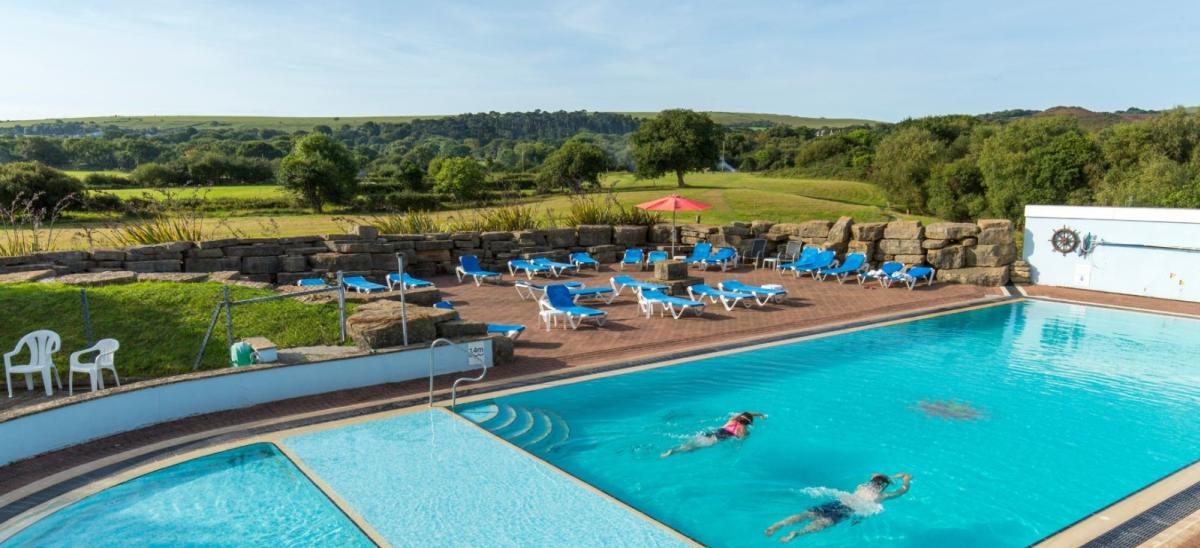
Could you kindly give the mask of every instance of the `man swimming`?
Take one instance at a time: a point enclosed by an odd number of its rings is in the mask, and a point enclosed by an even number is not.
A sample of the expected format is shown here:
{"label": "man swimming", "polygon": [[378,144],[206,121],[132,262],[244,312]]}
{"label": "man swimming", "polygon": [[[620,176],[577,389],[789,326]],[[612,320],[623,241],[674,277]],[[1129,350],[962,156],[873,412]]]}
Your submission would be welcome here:
{"label": "man swimming", "polygon": [[743,439],[749,435],[749,427],[754,421],[754,417],[767,418],[766,414],[751,412],[742,412],[732,417],[719,429],[703,433],[694,437],[678,447],[668,450],[661,454],[662,459],[677,453],[688,452],[699,448],[711,446],[718,442],[728,439]]}
{"label": "man swimming", "polygon": [[[802,513],[790,516],[768,527],[765,532],[766,536],[771,536],[782,527],[802,522],[809,521],[807,525],[801,529],[790,533],[779,540],[784,543],[789,542],[799,535],[818,532],[836,524],[856,514],[856,510],[847,501],[837,500],[812,507]],[[891,477],[876,473],[866,482],[858,486],[850,497],[867,504],[879,504],[886,500],[902,496],[910,489],[911,474],[901,473]],[[900,488],[890,492],[884,492],[892,483],[892,477],[903,480]]]}

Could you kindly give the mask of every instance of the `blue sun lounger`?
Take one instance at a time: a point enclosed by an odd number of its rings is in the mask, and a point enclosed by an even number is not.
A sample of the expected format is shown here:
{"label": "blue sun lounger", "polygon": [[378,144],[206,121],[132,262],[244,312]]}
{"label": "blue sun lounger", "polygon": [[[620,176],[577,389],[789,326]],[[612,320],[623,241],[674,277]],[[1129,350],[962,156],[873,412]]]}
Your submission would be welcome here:
{"label": "blue sun lounger", "polygon": [[530,261],[522,259],[513,259],[508,262],[508,268],[511,274],[515,276],[520,273],[524,273],[528,279],[532,279],[535,274],[550,275],[554,275],[554,271],[550,266],[536,264]]}
{"label": "blue sun lounger", "polygon": [[452,303],[448,301],[439,301],[433,304],[433,308],[443,309],[448,310],[454,310],[454,307]]}
{"label": "blue sun lounger", "polygon": [[573,329],[577,329],[584,319],[591,319],[596,322],[598,327],[603,326],[607,316],[606,311],[576,305],[570,291],[565,285],[558,284],[547,285],[545,297],[538,302],[543,311],[552,311],[563,315],[567,321],[567,325]]}
{"label": "blue sun lounger", "polygon": [[501,334],[506,336],[510,339],[516,341],[525,330],[525,326],[520,324],[487,324],[487,334]]}
{"label": "blue sun lounger", "polygon": [[[518,280],[514,282],[514,286],[518,294],[523,300],[528,299],[535,299],[543,295],[549,284],[540,284],[532,281]],[[584,284],[576,281],[563,282],[560,284],[572,289],[582,288]]]}
{"label": "blue sun lounger", "polygon": [[748,293],[754,296],[755,302],[760,306],[764,306],[773,299],[780,303],[787,294],[787,289],[782,289],[770,288],[746,284],[736,280],[727,280],[719,283],[718,287],[722,290],[743,293]]}
{"label": "blue sun lounger", "polygon": [[646,259],[646,265],[652,265],[669,259],[669,252],[662,250],[653,250],[648,253]]}
{"label": "blue sun lounger", "polygon": [[682,260],[688,265],[701,263],[710,257],[711,253],[712,245],[706,242],[699,242],[694,247],[691,255]]}
{"label": "blue sun lounger", "polygon": [[464,255],[459,257],[460,264],[456,269],[456,275],[460,284],[465,277],[469,276],[473,278],[476,285],[479,286],[483,280],[492,279],[499,281],[502,277],[500,273],[484,270],[481,268],[477,257],[473,255]]}
{"label": "blue sun lounger", "polygon": [[387,286],[368,281],[362,276],[343,277],[343,284],[359,293],[370,293],[376,291],[384,291],[388,290]]}
{"label": "blue sun lounger", "polygon": [[615,298],[617,294],[615,290],[609,287],[579,287],[568,289],[575,302],[582,300],[597,300],[604,301],[605,304],[610,304]]}
{"label": "blue sun lounger", "polygon": [[598,272],[600,263],[586,252],[574,252],[569,255],[570,262],[578,268],[582,268],[584,266],[593,266]]}
{"label": "blue sun lounger", "polygon": [[406,290],[410,289],[434,287],[434,283],[414,278],[405,272],[401,274],[393,273],[389,273],[385,280],[389,290],[393,290],[403,282],[403,286]]}
{"label": "blue sun lounger", "polygon": [[819,269],[813,273],[813,277],[822,281],[829,276],[833,276],[837,279],[839,283],[843,283],[848,276],[855,275],[865,267],[866,261],[866,257],[861,253],[853,253],[847,255],[839,266]]}
{"label": "blue sun lounger", "polygon": [[870,280],[878,280],[881,286],[885,288],[889,287],[893,281],[903,281],[903,278],[897,276],[904,268],[904,264],[896,261],[890,261],[882,264],[879,269],[859,273],[857,277],[860,285]]}
{"label": "blue sun lounger", "polygon": [[697,284],[688,287],[689,296],[694,300],[699,300],[706,297],[713,303],[720,302],[727,311],[732,311],[735,306],[740,303],[747,307],[751,304],[744,299],[749,299],[753,301],[755,297],[753,294],[745,292],[720,290],[704,284]]}
{"label": "blue sun lounger", "polygon": [[626,287],[631,288],[636,292],[652,290],[661,291],[670,288],[665,285],[639,281],[627,275],[621,275],[610,278],[610,282],[615,292],[614,298],[622,292]]}
{"label": "blue sun lounger", "polygon": [[927,281],[926,285],[931,286],[935,278],[936,270],[931,267],[925,266],[913,266],[898,274],[903,277],[905,283],[911,291],[923,280]]}
{"label": "blue sun lounger", "polygon": [[795,268],[808,266],[814,261],[820,250],[815,247],[804,247],[800,251],[798,256],[794,262],[777,265],[777,269],[781,276],[784,272]]}
{"label": "blue sun lounger", "polygon": [[297,280],[296,285],[299,287],[314,289],[324,288],[329,287],[324,280],[320,278],[306,278]]}
{"label": "blue sun lounger", "polygon": [[570,263],[564,263],[541,257],[530,260],[537,265],[547,266],[551,268],[552,274],[556,277],[569,270],[577,270],[577,266]]}
{"label": "blue sun lounger", "polygon": [[702,269],[706,270],[708,266],[713,265],[720,266],[723,272],[726,271],[729,265],[736,261],[737,251],[731,247],[722,247],[706,258],[698,262]]}
{"label": "blue sun lounger", "polygon": [[647,319],[651,316],[656,306],[660,307],[660,316],[669,311],[674,319],[678,319],[688,310],[695,312],[697,316],[701,316],[705,305],[703,301],[687,299],[667,295],[657,290],[647,290],[639,293],[639,307],[646,313]]}
{"label": "blue sun lounger", "polygon": [[626,249],[620,263],[620,269],[623,271],[626,265],[635,265],[641,271],[643,264],[643,250],[639,248]]}
{"label": "blue sun lounger", "polygon": [[806,264],[796,264],[785,267],[785,269],[793,271],[798,278],[805,273],[811,273],[815,279],[818,271],[832,266],[836,256],[836,252],[832,250],[819,251],[812,261]]}

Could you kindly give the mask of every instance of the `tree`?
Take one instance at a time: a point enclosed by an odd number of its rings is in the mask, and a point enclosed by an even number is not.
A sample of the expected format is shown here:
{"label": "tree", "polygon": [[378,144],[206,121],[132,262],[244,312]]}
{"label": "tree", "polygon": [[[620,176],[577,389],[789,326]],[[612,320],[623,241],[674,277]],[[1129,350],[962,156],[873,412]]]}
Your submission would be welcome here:
{"label": "tree", "polygon": [[926,191],[925,187],[933,169],[944,152],[945,147],[932,132],[919,127],[907,127],[884,138],[878,145],[873,162],[874,169],[872,175],[876,183],[886,191],[893,206],[908,212],[920,212],[925,210]]}
{"label": "tree", "polygon": [[281,160],[277,176],[278,182],[286,189],[296,194],[318,213],[322,212],[325,203],[345,200],[353,194],[357,185],[357,166],[349,150],[343,145],[323,133],[313,133],[297,141],[291,152]]}
{"label": "tree", "polygon": [[430,171],[435,182],[434,191],[452,195],[459,200],[468,200],[476,198],[482,194],[486,180],[486,173],[483,167],[474,158],[460,157],[452,158],[436,158],[430,165]]}
{"label": "tree", "polygon": [[594,143],[580,139],[570,139],[546,159],[539,170],[538,179],[539,183],[545,186],[562,186],[581,193],[584,183],[599,185],[599,175],[611,169],[613,162],[610,156],[600,147]]}
{"label": "tree", "polygon": [[20,140],[17,146],[17,152],[24,160],[39,162],[52,166],[62,166],[67,164],[68,156],[62,146],[60,141],[39,137],[29,137]]}
{"label": "tree", "polygon": [[16,199],[33,200],[32,207],[51,209],[57,206],[61,201],[81,196],[83,188],[79,180],[64,173],[39,162],[19,162],[0,165],[0,207],[9,207]]}
{"label": "tree", "polygon": [[685,187],[684,174],[689,171],[711,168],[718,162],[720,144],[722,140],[722,128],[706,114],[683,109],[663,110],[655,117],[644,122],[631,138],[637,175],[642,178],[653,178],[672,171],[676,175],[678,187]]}
{"label": "tree", "polygon": [[1078,204],[1090,202],[1090,181],[1098,154],[1095,143],[1090,136],[1082,131],[1075,119],[1064,117],[1039,117],[1019,120],[1006,125],[983,144],[978,160],[990,212],[1009,219],[1022,218],[1025,204]]}

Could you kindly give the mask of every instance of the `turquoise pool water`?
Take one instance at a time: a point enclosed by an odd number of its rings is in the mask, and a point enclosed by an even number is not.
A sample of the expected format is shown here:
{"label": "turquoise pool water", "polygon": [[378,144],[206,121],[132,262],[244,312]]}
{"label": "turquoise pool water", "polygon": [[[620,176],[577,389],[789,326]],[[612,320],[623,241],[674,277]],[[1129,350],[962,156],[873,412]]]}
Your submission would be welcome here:
{"label": "turquoise pool water", "polygon": [[[909,472],[914,476],[911,491],[855,525],[848,523],[792,541],[803,546],[887,545],[892,546],[1011,546],[1032,543],[1200,457],[1200,421],[1195,420],[1200,394],[1200,321],[1046,302],[1022,302],[697,361],[690,363],[513,395],[464,409],[464,414],[541,457],[703,543],[718,546],[767,546],[763,528],[786,516],[830,500],[834,490],[850,491],[873,472]],[[749,438],[663,459],[659,454],[697,433],[719,427],[732,411],[768,412]]]}
{"label": "turquoise pool water", "polygon": [[662,529],[472,426],[440,410],[385,418],[286,438],[283,443],[394,546],[680,546],[684,543]]}
{"label": "turquoise pool water", "polygon": [[144,475],[95,494],[46,517],[1,544],[5,547],[158,546],[373,546],[366,536],[276,448],[269,444],[255,444],[192,460]]}

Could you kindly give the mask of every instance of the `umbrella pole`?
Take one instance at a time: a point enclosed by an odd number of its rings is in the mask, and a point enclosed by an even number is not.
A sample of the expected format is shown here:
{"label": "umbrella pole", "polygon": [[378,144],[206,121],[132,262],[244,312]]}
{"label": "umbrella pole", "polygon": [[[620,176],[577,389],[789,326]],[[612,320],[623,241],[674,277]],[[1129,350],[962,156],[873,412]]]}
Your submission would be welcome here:
{"label": "umbrella pole", "polygon": [[676,254],[676,241],[677,235],[676,220],[676,216],[677,212],[673,208],[672,213],[672,237],[671,254],[673,259]]}

